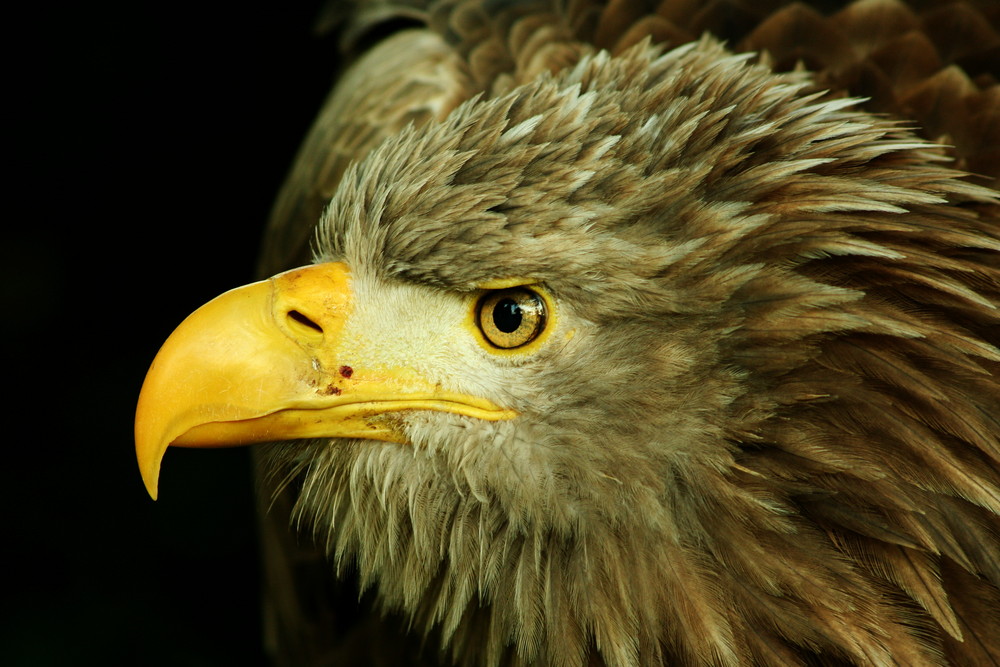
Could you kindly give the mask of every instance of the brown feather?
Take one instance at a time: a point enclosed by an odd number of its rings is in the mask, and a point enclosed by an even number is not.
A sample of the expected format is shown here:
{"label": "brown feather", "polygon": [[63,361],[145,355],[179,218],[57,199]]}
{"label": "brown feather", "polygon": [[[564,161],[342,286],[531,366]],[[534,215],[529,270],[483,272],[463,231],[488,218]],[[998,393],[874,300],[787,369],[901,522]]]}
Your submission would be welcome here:
{"label": "brown feather", "polygon": [[[344,656],[346,618],[319,595],[322,550],[341,574],[355,567],[362,589],[376,588],[379,610],[401,611],[432,661],[472,665],[892,665],[1000,665],[1000,206],[988,178],[1000,177],[1000,91],[996,70],[1000,14],[992,3],[882,0],[818,3],[672,0],[550,3],[523,1],[446,0],[439,2],[364,2],[330,14],[350,54],[392,20],[427,26],[388,36],[352,62],[320,116],[275,207],[260,270],[266,275],[302,262],[312,239],[317,257],[349,260],[391,280],[460,292],[505,272],[542,281],[591,322],[529,378],[549,391],[522,406],[537,423],[494,449],[430,440],[405,458],[359,442],[283,444],[259,458],[273,476],[262,489],[278,498],[265,523],[274,648],[281,664],[318,664],[321,654]],[[280,535],[291,515],[322,547],[299,546]],[[733,57],[703,32],[758,56]]]}

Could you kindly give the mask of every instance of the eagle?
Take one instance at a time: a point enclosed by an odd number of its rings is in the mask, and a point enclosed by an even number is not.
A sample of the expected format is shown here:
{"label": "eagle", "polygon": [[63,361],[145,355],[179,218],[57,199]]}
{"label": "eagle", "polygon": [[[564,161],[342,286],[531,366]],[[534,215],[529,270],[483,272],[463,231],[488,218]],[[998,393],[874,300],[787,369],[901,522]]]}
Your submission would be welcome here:
{"label": "eagle", "polygon": [[323,21],[340,36],[345,64],[276,201],[259,264],[263,280],[225,293],[196,311],[167,339],[149,370],[136,407],[136,449],[141,474],[153,498],[167,447],[256,444],[268,571],[272,642],[290,664],[336,664],[305,645],[339,635],[333,626],[294,627],[295,602],[329,592],[296,576],[296,558],[319,552],[326,572],[352,577],[441,664],[573,666],[1000,665],[1000,194],[995,188],[1000,172],[1000,12],[994,1],[866,0],[815,3],[666,0],[361,0],[331,5]]}

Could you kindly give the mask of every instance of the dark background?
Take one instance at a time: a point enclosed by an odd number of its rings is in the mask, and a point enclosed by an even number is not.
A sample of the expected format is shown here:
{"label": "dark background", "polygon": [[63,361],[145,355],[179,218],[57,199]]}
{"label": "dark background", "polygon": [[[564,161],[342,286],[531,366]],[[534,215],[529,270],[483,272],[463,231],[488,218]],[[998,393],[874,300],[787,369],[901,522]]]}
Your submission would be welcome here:
{"label": "dark background", "polygon": [[246,450],[171,450],[165,459],[157,503],[146,495],[135,463],[132,436],[133,409],[145,371],[163,340],[190,311],[222,291],[253,280],[255,256],[269,207],[298,145],[329,88],[336,69],[336,45],[312,31],[320,1],[263,5],[203,3],[80,3],[39,7],[33,16],[7,20],[8,44],[18,44],[7,60],[6,204],[0,248],[3,271],[3,354],[8,398],[2,399],[7,427],[0,473],[3,571],[0,664],[21,666],[74,665],[262,665],[259,582],[251,473]]}

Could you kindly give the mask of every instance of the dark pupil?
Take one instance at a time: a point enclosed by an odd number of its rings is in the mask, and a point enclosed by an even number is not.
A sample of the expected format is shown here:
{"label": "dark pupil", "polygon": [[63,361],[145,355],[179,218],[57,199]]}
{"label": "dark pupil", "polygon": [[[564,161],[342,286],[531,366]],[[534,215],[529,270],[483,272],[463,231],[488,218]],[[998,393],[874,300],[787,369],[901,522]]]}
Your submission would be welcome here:
{"label": "dark pupil", "polygon": [[515,331],[520,327],[522,320],[522,314],[521,309],[513,299],[506,298],[499,301],[496,305],[493,311],[493,320],[495,325],[498,330],[504,333],[510,333]]}

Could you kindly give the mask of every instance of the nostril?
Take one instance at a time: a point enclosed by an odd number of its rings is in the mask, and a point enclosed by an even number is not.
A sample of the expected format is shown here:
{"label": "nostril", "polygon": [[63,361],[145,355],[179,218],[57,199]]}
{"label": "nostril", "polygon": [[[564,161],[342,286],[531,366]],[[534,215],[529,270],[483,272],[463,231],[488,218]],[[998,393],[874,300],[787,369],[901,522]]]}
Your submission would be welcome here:
{"label": "nostril", "polygon": [[319,325],[303,314],[295,310],[290,310],[287,316],[292,320],[313,330],[319,333],[323,333],[323,329]]}

